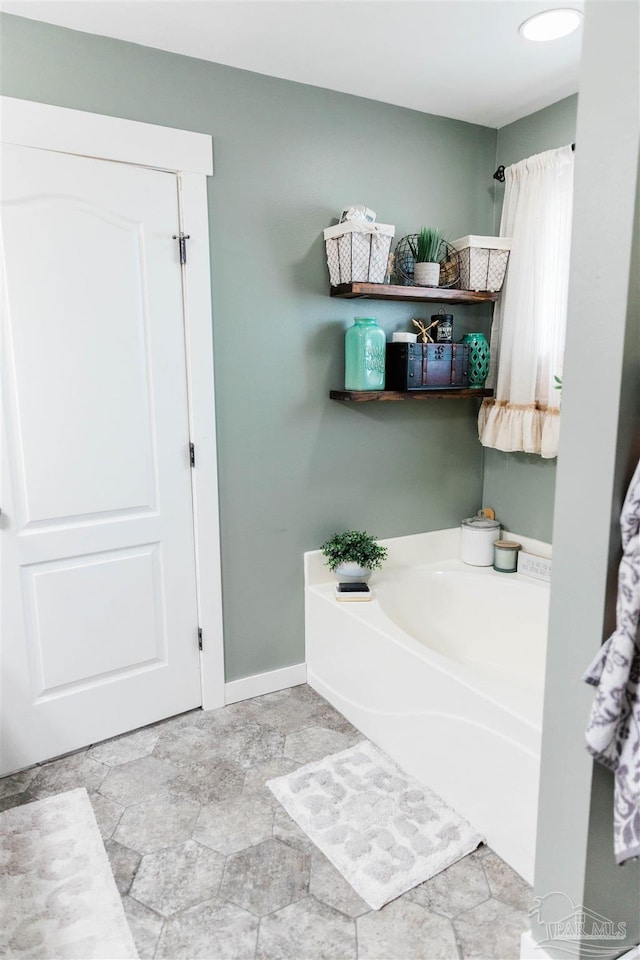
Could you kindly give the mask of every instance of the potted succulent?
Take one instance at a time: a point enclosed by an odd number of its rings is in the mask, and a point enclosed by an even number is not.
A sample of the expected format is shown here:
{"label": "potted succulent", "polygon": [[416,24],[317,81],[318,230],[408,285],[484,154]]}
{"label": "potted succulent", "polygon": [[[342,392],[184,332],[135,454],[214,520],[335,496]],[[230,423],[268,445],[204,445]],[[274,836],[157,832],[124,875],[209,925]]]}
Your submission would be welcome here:
{"label": "potted succulent", "polygon": [[414,276],[414,284],[421,286],[438,286],[440,278],[440,265],[438,259],[440,249],[442,242],[442,233],[438,228],[423,227],[417,236],[416,242]]}
{"label": "potted succulent", "polygon": [[388,553],[387,548],[379,545],[374,537],[363,531],[350,530],[334,535],[322,545],[321,551],[325,558],[325,563],[341,582],[365,582],[369,580],[372,571],[380,568]]}

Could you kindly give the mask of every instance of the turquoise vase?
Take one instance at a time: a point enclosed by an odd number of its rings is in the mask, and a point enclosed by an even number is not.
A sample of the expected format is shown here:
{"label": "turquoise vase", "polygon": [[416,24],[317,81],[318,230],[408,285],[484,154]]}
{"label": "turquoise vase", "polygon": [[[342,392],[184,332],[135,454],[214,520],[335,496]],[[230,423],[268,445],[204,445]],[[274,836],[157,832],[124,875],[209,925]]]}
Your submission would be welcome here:
{"label": "turquoise vase", "polygon": [[463,336],[461,342],[469,345],[469,389],[483,389],[489,372],[490,358],[490,352],[489,345],[485,337],[482,333],[468,333]]}
{"label": "turquoise vase", "polygon": [[353,326],[348,329],[345,335],[345,390],[383,390],[385,386],[385,367],[386,339],[384,331],[380,328],[374,318],[356,317]]}

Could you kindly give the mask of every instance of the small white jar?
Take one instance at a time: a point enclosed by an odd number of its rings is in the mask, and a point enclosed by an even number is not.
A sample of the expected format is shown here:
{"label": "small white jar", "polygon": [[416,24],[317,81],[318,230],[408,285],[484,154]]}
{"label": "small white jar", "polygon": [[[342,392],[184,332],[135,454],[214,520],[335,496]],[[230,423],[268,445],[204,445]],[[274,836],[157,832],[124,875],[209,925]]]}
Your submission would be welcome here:
{"label": "small white jar", "polygon": [[409,332],[399,331],[392,333],[392,342],[397,343],[417,343],[417,334]]}
{"label": "small white jar", "polygon": [[460,556],[462,561],[468,564],[476,566],[492,566],[494,561],[494,542],[500,538],[500,523],[496,520],[481,516],[476,516],[462,520],[461,526],[461,535]]}

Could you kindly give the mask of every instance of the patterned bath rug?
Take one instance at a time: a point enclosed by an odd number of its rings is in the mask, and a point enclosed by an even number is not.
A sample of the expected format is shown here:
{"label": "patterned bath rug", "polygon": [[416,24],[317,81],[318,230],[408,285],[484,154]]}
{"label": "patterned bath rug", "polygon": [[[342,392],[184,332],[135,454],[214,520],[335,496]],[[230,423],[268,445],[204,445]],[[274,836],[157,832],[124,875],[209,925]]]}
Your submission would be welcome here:
{"label": "patterned bath rug", "polygon": [[285,809],[371,908],[376,910],[408,890],[429,879],[474,850],[485,839],[432,791],[405,773],[385,754],[366,739],[353,747],[304,766],[285,776],[268,781],[267,785]]}
{"label": "patterned bath rug", "polygon": [[52,960],[78,958],[85,960],[127,960],[138,956],[87,791],[81,788],[8,810],[0,815],[0,957]]}

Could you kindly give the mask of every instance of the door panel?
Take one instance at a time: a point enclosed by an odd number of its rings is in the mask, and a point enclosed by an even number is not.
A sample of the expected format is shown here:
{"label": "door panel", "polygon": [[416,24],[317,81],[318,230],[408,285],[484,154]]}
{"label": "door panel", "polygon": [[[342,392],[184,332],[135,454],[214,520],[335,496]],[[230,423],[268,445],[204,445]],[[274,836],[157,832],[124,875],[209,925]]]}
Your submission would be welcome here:
{"label": "door panel", "polygon": [[3,146],[2,238],[7,300],[3,323],[4,409],[2,561],[3,627],[1,769],[7,772],[201,704],[181,273],[173,234],[179,229],[176,175],[138,167],[22,147]]}
{"label": "door panel", "polygon": [[[25,523],[126,508],[133,504],[155,507],[155,467],[151,445],[149,380],[146,365],[149,317],[144,274],[144,237],[137,222],[105,217],[97,205],[78,207],[75,201],[34,198],[9,206],[4,215],[8,238],[5,253],[11,296],[11,314],[21,319],[12,326],[16,376],[15,387],[20,424],[20,444],[15,465],[26,500],[23,506]],[[38,267],[35,282],[13,282],[26,262]],[[118,283],[105,283],[105,264]]]}
{"label": "door panel", "polygon": [[[35,668],[32,672],[32,691],[35,701],[78,685],[96,683],[108,675],[129,674],[136,667],[166,663],[167,654],[164,627],[160,544],[150,544],[84,557],[23,566],[23,600],[27,622],[27,646]],[[93,604],[78,606],[77,597],[93,596]],[[111,599],[117,593],[119,602],[115,609]]]}

